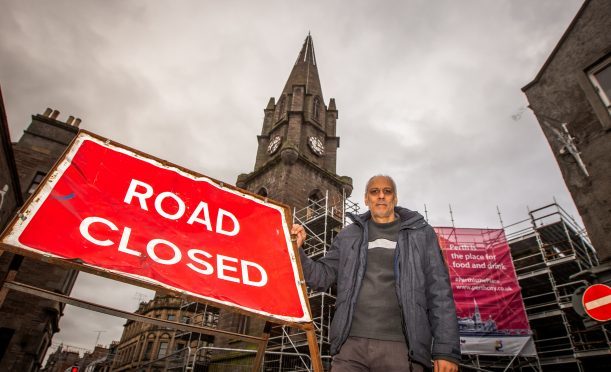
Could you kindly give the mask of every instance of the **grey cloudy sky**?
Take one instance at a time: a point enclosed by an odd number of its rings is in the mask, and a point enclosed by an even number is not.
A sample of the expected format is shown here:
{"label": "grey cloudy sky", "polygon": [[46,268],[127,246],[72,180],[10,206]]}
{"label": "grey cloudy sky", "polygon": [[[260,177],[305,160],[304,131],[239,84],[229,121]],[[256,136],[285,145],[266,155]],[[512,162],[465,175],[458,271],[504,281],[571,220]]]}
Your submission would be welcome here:
{"label": "grey cloudy sky", "polygon": [[[280,94],[308,30],[312,32],[324,97],[336,99],[339,112],[338,134],[341,138],[337,170],[354,179],[354,200],[360,202],[365,181],[371,174],[386,173],[396,176],[401,204],[422,211],[426,203],[432,225],[451,225],[448,207],[451,203],[457,227],[500,227],[496,206],[500,208],[505,224],[527,218],[527,207],[536,208],[557,199],[571,214],[577,214],[549,147],[531,112],[523,110],[528,103],[520,88],[532,80],[582,4],[582,0],[515,0],[279,1],[57,1],[5,0],[0,13],[0,77],[13,141],[18,139],[33,115],[49,107],[61,110],[60,121],[72,115],[82,118],[82,128],[223,181],[234,183],[238,174],[252,171],[265,106],[269,98]],[[92,348],[99,330],[105,330],[98,342],[105,344],[120,337],[124,320],[68,307],[53,342]],[[72,296],[132,311],[137,307],[139,293],[151,296],[151,292],[82,273]],[[522,112],[520,120],[511,117]]]}

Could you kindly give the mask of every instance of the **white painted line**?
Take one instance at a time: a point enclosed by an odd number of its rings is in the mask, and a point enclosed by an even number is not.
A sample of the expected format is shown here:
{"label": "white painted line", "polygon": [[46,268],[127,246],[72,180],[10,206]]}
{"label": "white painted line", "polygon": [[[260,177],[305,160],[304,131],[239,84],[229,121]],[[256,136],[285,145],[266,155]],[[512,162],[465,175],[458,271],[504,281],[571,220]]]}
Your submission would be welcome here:
{"label": "white painted line", "polygon": [[607,295],[607,296],[599,298],[599,299],[591,301],[587,303],[585,303],[585,306],[586,310],[590,310],[606,305],[611,304],[611,295]]}

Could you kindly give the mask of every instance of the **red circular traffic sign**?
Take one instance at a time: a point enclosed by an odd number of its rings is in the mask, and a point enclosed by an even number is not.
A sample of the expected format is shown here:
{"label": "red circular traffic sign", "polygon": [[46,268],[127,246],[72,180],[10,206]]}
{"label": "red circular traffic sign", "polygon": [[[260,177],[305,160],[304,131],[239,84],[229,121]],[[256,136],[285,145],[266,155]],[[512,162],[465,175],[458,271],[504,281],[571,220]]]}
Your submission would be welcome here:
{"label": "red circular traffic sign", "polygon": [[584,292],[582,299],[582,303],[587,314],[592,318],[598,321],[607,321],[611,319],[611,287],[603,284],[596,284],[587,288]]}

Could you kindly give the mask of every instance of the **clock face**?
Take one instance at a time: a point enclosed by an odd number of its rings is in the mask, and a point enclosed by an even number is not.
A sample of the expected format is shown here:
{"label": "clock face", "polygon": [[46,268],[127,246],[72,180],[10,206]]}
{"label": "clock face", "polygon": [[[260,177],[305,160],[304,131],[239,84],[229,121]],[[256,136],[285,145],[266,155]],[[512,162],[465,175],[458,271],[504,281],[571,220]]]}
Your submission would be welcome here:
{"label": "clock face", "polygon": [[313,153],[321,157],[324,153],[324,146],[322,142],[318,137],[312,136],[308,138],[308,144]]}
{"label": "clock face", "polygon": [[281,137],[279,136],[275,136],[270,142],[267,148],[267,153],[270,155],[274,154],[278,149],[282,141]]}

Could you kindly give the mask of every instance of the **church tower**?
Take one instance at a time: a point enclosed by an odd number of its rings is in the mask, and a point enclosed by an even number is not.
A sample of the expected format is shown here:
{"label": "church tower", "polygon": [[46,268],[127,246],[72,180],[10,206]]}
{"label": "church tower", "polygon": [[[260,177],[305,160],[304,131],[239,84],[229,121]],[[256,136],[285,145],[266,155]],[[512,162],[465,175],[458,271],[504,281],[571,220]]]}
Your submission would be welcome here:
{"label": "church tower", "polygon": [[352,178],[336,175],[336,158],[340,140],[336,135],[336,123],[339,115],[333,97],[325,106],[314,50],[312,36],[308,34],[283,90],[277,101],[272,97],[264,111],[264,118],[261,133],[258,137],[258,147],[254,171],[250,173],[238,175],[237,186],[258,194],[277,200],[297,209],[302,209],[312,202],[322,199],[327,193],[330,200],[339,201],[349,196],[352,190]]}

